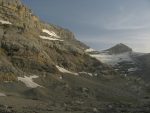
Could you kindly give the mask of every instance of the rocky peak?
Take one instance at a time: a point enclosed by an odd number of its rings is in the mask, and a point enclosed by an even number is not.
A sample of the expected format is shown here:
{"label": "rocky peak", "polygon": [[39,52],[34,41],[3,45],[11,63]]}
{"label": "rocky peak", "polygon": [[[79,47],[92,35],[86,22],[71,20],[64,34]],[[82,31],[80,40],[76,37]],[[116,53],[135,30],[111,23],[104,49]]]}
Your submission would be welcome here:
{"label": "rocky peak", "polygon": [[110,54],[119,54],[127,52],[132,52],[132,49],[126,45],[121,43],[119,44],[118,44],[114,46],[109,49],[105,50]]}
{"label": "rocky peak", "polygon": [[39,20],[37,16],[36,18],[36,16],[32,14],[32,11],[22,4],[20,0],[0,0],[0,9],[1,11],[0,16],[0,20],[11,21],[9,22],[13,23],[14,26],[22,28],[28,30],[31,28],[31,29],[36,28],[36,30],[39,26]]}
{"label": "rocky peak", "polygon": [[13,26],[18,28],[24,31],[28,32],[32,32],[32,34],[36,34],[39,35],[42,30],[42,29],[46,29],[54,32],[61,37],[68,40],[75,40],[75,38],[74,34],[67,29],[65,29],[55,25],[46,23],[41,21],[37,16],[32,13],[32,10],[31,10],[24,5],[22,4],[20,0],[0,0],[0,12],[1,10],[0,17],[0,21],[5,21],[12,23]]}

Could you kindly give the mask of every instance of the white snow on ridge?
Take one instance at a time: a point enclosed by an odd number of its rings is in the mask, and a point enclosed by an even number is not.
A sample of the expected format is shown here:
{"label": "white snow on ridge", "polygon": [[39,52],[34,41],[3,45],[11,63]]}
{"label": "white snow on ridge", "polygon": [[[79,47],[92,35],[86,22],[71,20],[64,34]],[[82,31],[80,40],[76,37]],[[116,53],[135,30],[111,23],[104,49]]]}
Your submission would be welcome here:
{"label": "white snow on ridge", "polygon": [[43,34],[44,33],[46,33],[50,36],[41,36],[40,34],[40,38],[43,39],[54,41],[65,41],[63,40],[58,39],[61,37],[57,35],[54,31],[50,31],[46,29],[42,29]]}
{"label": "white snow on ridge", "polygon": [[60,72],[65,73],[76,75],[80,75],[78,73],[72,72],[67,70],[63,68],[58,66],[57,64],[56,66],[57,68]]}
{"label": "white snow on ridge", "polygon": [[[78,76],[80,74],[85,74],[90,76],[93,77],[93,74],[92,73],[84,72],[79,72],[77,73],[69,71],[57,65],[56,66],[57,68],[60,72],[65,73],[66,73]],[[59,78],[62,79],[62,77]]]}
{"label": "white snow on ridge", "polygon": [[0,20],[0,23],[3,24],[11,25],[12,23],[8,21]]}
{"label": "white snow on ridge", "polygon": [[40,36],[41,39],[45,39],[53,41],[64,41],[59,39],[58,39],[45,36]]}
{"label": "white snow on ridge", "polygon": [[135,68],[130,68],[129,67],[128,72],[133,72],[139,69]]}
{"label": "white snow on ridge", "polygon": [[2,97],[7,96],[3,93],[0,93],[0,97]]}
{"label": "white snow on ridge", "polygon": [[85,74],[90,76],[93,77],[93,74],[92,73],[84,72],[79,72],[79,74]]}
{"label": "white snow on ridge", "polygon": [[89,55],[95,58],[104,63],[111,65],[115,65],[119,63],[119,62],[128,61],[133,62],[131,56],[130,58],[130,53],[126,52],[128,53],[124,53],[115,55],[110,55],[106,53],[96,54],[91,54]]}
{"label": "white snow on ridge", "polygon": [[46,29],[41,30],[45,33],[49,34],[48,35],[56,37],[56,38],[60,38],[54,31],[50,31]]}
{"label": "white snow on ridge", "polygon": [[146,55],[146,53],[133,52],[132,56],[134,57],[138,57],[141,56]]}
{"label": "white snow on ridge", "polygon": [[38,78],[38,76],[34,75],[29,77],[26,76],[22,77],[18,77],[18,81],[20,81],[24,83],[27,87],[32,88],[43,87],[33,81],[34,78]]}
{"label": "white snow on ridge", "polygon": [[94,49],[90,48],[88,49],[86,49],[85,52],[91,52],[96,51]]}
{"label": "white snow on ridge", "polygon": [[61,76],[59,76],[59,79],[62,80],[64,78]]}

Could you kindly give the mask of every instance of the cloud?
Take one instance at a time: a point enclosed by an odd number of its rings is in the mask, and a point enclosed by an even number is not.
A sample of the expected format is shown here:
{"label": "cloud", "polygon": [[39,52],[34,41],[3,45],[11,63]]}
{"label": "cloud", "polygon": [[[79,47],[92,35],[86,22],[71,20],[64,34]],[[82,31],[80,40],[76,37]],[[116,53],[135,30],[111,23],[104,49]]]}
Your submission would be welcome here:
{"label": "cloud", "polygon": [[[104,6],[108,6],[104,8],[94,12],[94,14],[92,13],[90,17],[84,21],[82,22],[85,24],[87,24],[93,27],[93,26],[106,29],[109,30],[133,30],[146,28],[150,28],[150,14],[149,16],[150,8],[150,1],[146,0],[125,0],[127,1],[121,0],[114,0],[108,3],[103,4]],[[108,4],[111,3],[111,6]]]}
{"label": "cloud", "polygon": [[150,18],[150,15],[148,13],[142,14],[136,14],[136,12],[131,12],[133,13],[130,13],[122,15],[123,14],[119,15],[118,15],[113,18],[111,18],[113,19],[105,24],[105,28],[109,30],[136,30],[141,29],[150,28],[150,20],[149,22]]}

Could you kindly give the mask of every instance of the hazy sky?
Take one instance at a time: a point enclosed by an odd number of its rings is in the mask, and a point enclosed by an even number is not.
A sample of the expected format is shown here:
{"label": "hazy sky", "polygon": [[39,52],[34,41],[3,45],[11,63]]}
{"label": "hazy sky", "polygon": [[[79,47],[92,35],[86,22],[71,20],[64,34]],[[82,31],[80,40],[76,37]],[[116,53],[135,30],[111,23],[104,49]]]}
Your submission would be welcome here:
{"label": "hazy sky", "polygon": [[93,48],[99,50],[105,49],[110,47],[118,43],[123,43],[128,45],[134,49],[136,51],[146,52],[150,52],[150,0],[23,0],[23,2],[29,6],[33,11],[33,12],[37,15],[43,20],[69,29],[75,33],[77,39],[89,45]]}

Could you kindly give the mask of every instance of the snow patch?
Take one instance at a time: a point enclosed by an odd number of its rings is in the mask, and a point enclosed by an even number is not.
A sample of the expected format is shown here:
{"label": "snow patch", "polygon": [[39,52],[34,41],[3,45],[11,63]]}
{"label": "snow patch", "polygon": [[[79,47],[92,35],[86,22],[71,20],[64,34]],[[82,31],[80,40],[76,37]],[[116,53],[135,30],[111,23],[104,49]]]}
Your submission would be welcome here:
{"label": "snow patch", "polygon": [[3,24],[11,25],[12,23],[8,21],[0,20],[0,23]]}
{"label": "snow patch", "polygon": [[0,93],[0,97],[5,97],[6,95],[4,93]]}
{"label": "snow patch", "polygon": [[65,73],[76,75],[80,75],[78,73],[72,72],[67,70],[63,68],[58,66],[57,64],[56,66],[57,68],[60,72]]}
{"label": "snow patch", "polygon": [[99,75],[96,73],[93,75],[97,77]]}
{"label": "snow patch", "polygon": [[46,29],[43,29],[42,32],[46,33],[51,36],[58,38],[60,38],[54,31],[50,31]]}
{"label": "snow patch", "polygon": [[124,77],[127,77],[127,74],[124,74]]}
{"label": "snow patch", "polygon": [[88,49],[86,49],[85,52],[91,52],[96,51],[94,49],[90,48]]}
{"label": "snow patch", "polygon": [[40,78],[38,76],[34,75],[29,77],[26,76],[22,77],[18,77],[18,81],[20,81],[24,83],[27,87],[32,88],[43,87],[33,81],[33,79],[38,78]]}
{"label": "snow patch", "polygon": [[129,67],[128,72],[133,72],[137,70],[137,68],[130,68]]}
{"label": "snow patch", "polygon": [[61,76],[59,76],[59,79],[62,80],[64,78]]}
{"label": "snow patch", "polygon": [[90,76],[93,77],[93,74],[92,73],[84,72],[79,72],[79,74],[85,74]]}
{"label": "snow patch", "polygon": [[40,36],[41,39],[44,39],[54,41],[64,41],[56,38],[53,38],[45,36]]}

